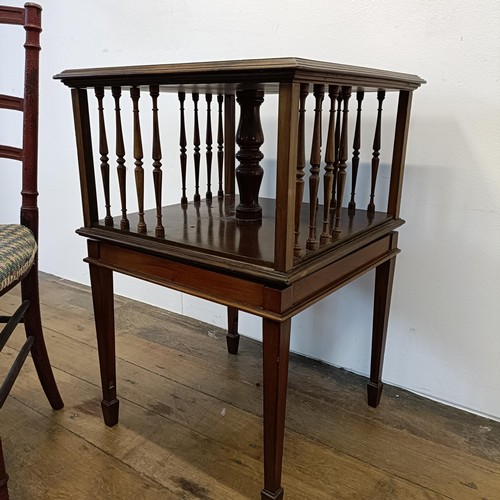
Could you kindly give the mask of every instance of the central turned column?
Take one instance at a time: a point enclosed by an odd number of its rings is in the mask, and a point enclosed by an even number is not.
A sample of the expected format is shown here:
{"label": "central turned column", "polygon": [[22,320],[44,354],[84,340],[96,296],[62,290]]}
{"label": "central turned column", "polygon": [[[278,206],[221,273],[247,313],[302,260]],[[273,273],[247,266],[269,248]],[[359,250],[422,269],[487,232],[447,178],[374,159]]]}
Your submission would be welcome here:
{"label": "central turned column", "polygon": [[264,91],[255,89],[244,89],[237,92],[237,101],[241,108],[239,124],[236,135],[236,142],[240,148],[235,157],[240,163],[236,170],[236,175],[240,196],[240,203],[236,209],[236,218],[247,220],[260,220],[262,216],[262,209],[258,201],[258,197],[263,175],[263,170],[259,163],[264,156],[260,148],[264,141],[260,118],[260,107],[264,100]]}

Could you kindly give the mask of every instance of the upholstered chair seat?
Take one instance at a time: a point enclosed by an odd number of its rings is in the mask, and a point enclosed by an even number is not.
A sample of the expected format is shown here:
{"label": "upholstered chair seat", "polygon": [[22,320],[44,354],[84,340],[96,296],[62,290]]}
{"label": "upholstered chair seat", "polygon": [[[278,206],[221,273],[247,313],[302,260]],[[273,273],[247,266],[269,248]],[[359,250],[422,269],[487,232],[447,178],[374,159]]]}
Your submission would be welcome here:
{"label": "upholstered chair seat", "polygon": [[24,276],[30,269],[36,256],[37,248],[37,244],[34,236],[30,229],[20,224],[2,224],[0,227],[0,292]]}

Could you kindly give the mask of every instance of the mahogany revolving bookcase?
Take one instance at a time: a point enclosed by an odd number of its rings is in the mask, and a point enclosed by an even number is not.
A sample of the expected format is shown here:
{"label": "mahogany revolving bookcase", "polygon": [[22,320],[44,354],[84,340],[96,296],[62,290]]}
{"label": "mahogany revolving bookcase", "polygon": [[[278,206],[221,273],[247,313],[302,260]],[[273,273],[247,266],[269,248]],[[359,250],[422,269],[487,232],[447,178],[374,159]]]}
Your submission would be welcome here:
{"label": "mahogany revolving bookcase", "polygon": [[[228,352],[238,353],[238,310],[263,318],[263,347],[264,499],[282,499],[281,479],[290,334],[292,317],[368,271],[376,269],[370,378],[368,385],[368,404],[378,406],[383,385],[381,378],[395,261],[398,251],[396,229],[404,223],[399,215],[412,94],[425,81],[414,75],[294,58],[282,58],[68,70],[55,76],[71,88],[83,208],[84,226],[76,232],[88,239],[88,251],[103,393],[102,409],[106,425],[118,423],[118,411],[113,304],[113,272],[118,272],[228,306]],[[263,160],[263,114],[272,149]],[[389,123],[391,143],[389,151],[382,150],[382,129]],[[259,195],[264,174],[274,194],[267,198]],[[362,146],[361,133],[371,139],[368,153]],[[391,117],[382,113],[391,98],[393,103]],[[173,150],[176,168],[169,157]]]}

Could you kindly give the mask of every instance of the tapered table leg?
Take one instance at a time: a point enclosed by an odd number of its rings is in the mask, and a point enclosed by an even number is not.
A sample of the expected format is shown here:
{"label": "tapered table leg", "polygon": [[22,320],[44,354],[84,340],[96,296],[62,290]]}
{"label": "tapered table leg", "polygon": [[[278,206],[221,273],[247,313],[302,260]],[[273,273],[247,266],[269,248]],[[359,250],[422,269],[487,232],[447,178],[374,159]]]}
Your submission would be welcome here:
{"label": "tapered table leg", "polygon": [[264,488],[261,493],[261,499],[281,499],[283,495],[283,490],[281,486],[281,480],[286,402],[291,321],[280,322],[264,319],[263,324],[263,377],[264,399]]}
{"label": "tapered table leg", "polygon": [[238,309],[233,307],[228,307],[227,312],[228,328],[226,337],[228,353],[232,354],[237,354],[239,345],[240,336],[238,332]]}
{"label": "tapered table leg", "polygon": [[111,426],[115,425],[118,421],[119,402],[116,395],[116,371],[115,348],[114,306],[113,291],[113,280],[112,271],[102,267],[90,264],[90,273],[92,293],[97,340],[103,398],[101,404],[104,420],[106,425]]}
{"label": "tapered table leg", "polygon": [[370,380],[367,387],[368,395],[368,404],[373,407],[377,407],[380,401],[383,386],[382,379],[382,373],[388,323],[396,256],[376,267],[374,306],[371,361]]}

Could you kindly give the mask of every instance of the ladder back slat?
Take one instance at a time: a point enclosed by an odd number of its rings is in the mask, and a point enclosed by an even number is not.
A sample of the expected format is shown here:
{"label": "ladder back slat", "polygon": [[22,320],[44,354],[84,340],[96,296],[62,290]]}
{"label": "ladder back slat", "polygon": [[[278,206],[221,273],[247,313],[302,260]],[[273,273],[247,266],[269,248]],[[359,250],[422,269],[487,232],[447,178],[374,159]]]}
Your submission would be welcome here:
{"label": "ladder back slat", "polygon": [[0,94],[0,109],[6,109],[18,111],[23,111],[24,102],[24,98],[8,95]]}
{"label": "ladder back slat", "polygon": [[2,24],[24,25],[25,21],[25,9],[21,7],[0,6],[0,20]]}
{"label": "ladder back slat", "polygon": [[0,156],[1,158],[10,159],[21,161],[22,159],[22,149],[15,147],[3,145],[0,145]]}

